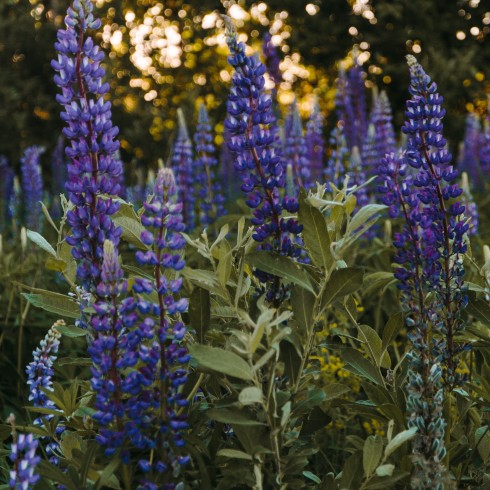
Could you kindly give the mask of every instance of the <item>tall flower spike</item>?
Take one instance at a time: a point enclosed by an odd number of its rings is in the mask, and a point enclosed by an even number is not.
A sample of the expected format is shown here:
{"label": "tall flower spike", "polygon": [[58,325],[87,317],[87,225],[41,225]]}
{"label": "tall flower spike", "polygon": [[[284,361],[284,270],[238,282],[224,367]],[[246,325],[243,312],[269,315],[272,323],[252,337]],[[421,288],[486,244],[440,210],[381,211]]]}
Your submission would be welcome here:
{"label": "tall flower spike", "polygon": [[173,149],[171,160],[171,165],[178,183],[178,189],[179,199],[183,204],[183,218],[187,231],[191,231],[195,226],[195,207],[196,203],[195,194],[195,181],[193,155],[192,143],[190,139],[183,112],[179,107],[178,112],[178,134]]}
{"label": "tall flower spike", "polygon": [[484,181],[483,174],[480,164],[480,150],[482,138],[482,134],[478,115],[474,113],[469,113],[466,118],[464,139],[461,151],[459,166],[461,170],[467,173],[470,178],[473,189],[476,189],[480,187]]}
{"label": "tall flower spike", "polygon": [[132,406],[125,401],[128,396],[136,396],[142,388],[138,374],[135,370],[131,370],[138,362],[139,335],[132,328],[137,322],[136,302],[132,296],[126,297],[127,283],[124,279],[115,243],[105,239],[103,247],[103,260],[100,272],[100,281],[97,286],[96,294],[98,299],[91,305],[96,312],[91,316],[90,321],[94,336],[87,350],[93,362],[91,385],[95,393],[95,413],[93,417],[101,427],[97,439],[98,443],[105,447],[105,455],[113,455],[117,449],[122,448],[121,454],[123,462],[127,463],[128,453],[124,446],[130,438],[134,446],[139,447],[140,436],[136,426],[138,422],[137,417],[125,419],[125,414]]}
{"label": "tall flower spike", "polygon": [[67,190],[70,201],[75,205],[67,214],[67,220],[72,228],[72,235],[65,239],[72,247],[72,254],[78,263],[77,274],[86,290],[95,292],[100,276],[104,240],[109,239],[117,245],[121,232],[121,228],[116,228],[110,218],[119,208],[118,202],[110,198],[102,198],[101,194],[112,196],[118,195],[120,190],[119,181],[122,170],[120,161],[114,157],[120,145],[116,139],[118,129],[111,123],[111,103],[103,98],[109,89],[109,84],[102,81],[106,70],[101,66],[104,56],[87,32],[91,29],[99,29],[101,22],[93,17],[93,4],[91,0],[74,0],[65,17],[66,30],[58,30],[58,41],[54,44],[59,56],[51,63],[57,74],[54,78],[55,82],[62,90],[57,99],[64,109],[60,116],[66,123],[63,133],[70,143],[65,152],[69,160]]}
{"label": "tall flower spike", "polygon": [[8,223],[12,221],[11,203],[13,196],[14,172],[5,156],[0,155],[0,175],[2,175],[2,180],[0,184],[0,234],[4,234],[7,230]]}
{"label": "tall flower spike", "polygon": [[312,112],[306,126],[306,137],[307,157],[311,171],[313,181],[321,181],[323,178],[325,142],[323,136],[323,118],[317,98],[315,98]]}
{"label": "tall flower spike", "polygon": [[24,196],[24,206],[25,224],[27,228],[36,231],[41,231],[42,221],[41,222],[42,210],[40,203],[43,199],[43,189],[42,174],[40,162],[40,156],[46,149],[41,146],[30,146],[25,150],[21,160],[22,184],[22,188]]}
{"label": "tall flower spike", "polygon": [[466,215],[469,219],[469,224],[468,235],[474,236],[478,234],[479,222],[479,215],[478,208],[471,192],[470,187],[468,176],[467,172],[463,172],[461,176],[461,187],[463,191],[462,197],[466,212]]}
{"label": "tall flower spike", "polygon": [[424,212],[420,222],[425,234],[424,260],[432,266],[426,280],[436,294],[444,311],[441,321],[441,330],[446,338],[437,347],[447,369],[445,380],[452,388],[461,381],[456,373],[458,363],[457,355],[464,347],[456,344],[454,337],[465,327],[460,315],[467,302],[463,287],[463,255],[466,251],[466,234],[469,228],[464,215],[465,209],[460,202],[452,201],[462,195],[462,189],[455,183],[458,173],[450,164],[451,155],[446,148],[446,141],[442,134],[442,118],[446,112],[440,107],[443,99],[437,92],[437,86],[424,71],[412,55],[407,57],[411,75],[410,92],[413,98],[407,102],[407,120],[402,130],[408,136],[406,157],[408,164],[416,170],[414,181],[418,196],[424,207]]}
{"label": "tall flower spike", "polygon": [[302,126],[301,117],[299,113],[298,107],[295,101],[290,108],[289,120],[286,131],[284,153],[284,160],[287,165],[291,164],[295,187],[295,193],[289,195],[296,196],[299,190],[299,186],[307,188],[312,187],[311,176],[310,162],[307,157],[307,148]]}
{"label": "tall flower spike", "polygon": [[32,401],[35,407],[53,408],[56,405],[49,399],[43,390],[53,391],[52,384],[52,378],[54,373],[53,364],[57,357],[61,334],[57,329],[58,326],[65,326],[64,320],[57,320],[49,330],[45,337],[33,353],[34,360],[27,367],[26,372],[28,379],[27,383],[30,387],[29,401]]}
{"label": "tall flower spike", "polygon": [[59,196],[64,191],[64,186],[67,176],[65,157],[64,152],[64,139],[62,134],[58,139],[52,154],[51,163],[51,185],[52,199],[51,212],[54,217],[59,219],[61,216],[61,206]]}
{"label": "tall flower spike", "polygon": [[223,205],[224,199],[222,192],[221,185],[216,177],[217,160],[215,156],[216,152],[208,116],[205,105],[201,104],[199,109],[198,122],[194,139],[196,154],[196,178],[199,201],[201,207],[200,220],[203,225],[210,225],[214,223],[217,218],[225,214],[225,210]]}
{"label": "tall flower spike", "polygon": [[[285,179],[283,165],[273,146],[275,137],[271,134],[270,125],[275,121],[271,109],[272,97],[264,92],[265,78],[264,80],[265,66],[255,57],[246,56],[244,44],[238,42],[236,31],[230,19],[225,17],[227,43],[231,54],[227,60],[235,70],[232,79],[232,85],[227,105],[228,115],[224,125],[232,135],[229,142],[229,147],[235,154],[235,169],[242,174],[242,191],[247,194],[246,204],[254,211],[252,222],[255,226],[254,239],[259,242],[261,248],[274,251],[295,258],[299,256],[300,250],[293,242],[292,237],[301,233],[301,227],[295,219],[282,219],[281,214],[284,209],[294,214],[299,208],[295,197],[286,196],[281,200],[279,191],[284,189]],[[267,285],[267,300],[278,306],[282,301],[287,293],[277,277],[256,270],[258,279]]]}
{"label": "tall flower spike", "polygon": [[324,170],[324,174],[328,187],[331,182],[337,188],[341,187],[345,177],[345,166],[348,160],[349,155],[349,151],[347,147],[342,124],[338,123],[336,127],[331,131],[329,140],[331,152],[327,165]]}
{"label": "tall flower spike", "polygon": [[13,467],[10,471],[8,487],[13,490],[27,490],[33,487],[39,480],[40,476],[36,473],[36,467],[40,461],[40,457],[35,455],[38,445],[38,440],[34,438],[32,434],[17,434],[15,430],[15,418],[13,414],[8,419],[12,426],[12,433],[14,441],[11,447],[10,459],[12,463]]}
{"label": "tall flower spike", "polygon": [[276,46],[272,43],[272,38],[269,32],[266,32],[263,37],[262,50],[263,55],[266,68],[269,76],[274,83],[276,88],[283,80],[282,72],[280,68],[280,59],[278,55],[278,50]]}
{"label": "tall flower spike", "polygon": [[152,464],[145,460],[140,461],[140,467],[145,473],[153,469],[156,473],[156,480],[168,484],[164,488],[174,488],[174,481],[180,466],[188,461],[188,456],[178,456],[180,447],[184,446],[183,433],[188,426],[184,415],[179,415],[177,411],[188,403],[179,389],[187,380],[188,353],[182,342],[186,329],[179,316],[188,309],[188,299],[178,297],[183,281],[177,274],[186,265],[181,253],[186,241],[180,233],[185,229],[182,217],[182,204],[177,198],[177,190],[174,176],[171,169],[164,168],[159,171],[152,196],[145,204],[141,222],[148,229],[142,233],[141,239],[151,249],[145,252],[139,251],[135,255],[139,264],[152,266],[155,280],[137,279],[132,290],[139,294],[148,294],[155,293],[158,299],[157,303],[140,302],[140,311],[153,311],[157,318],[156,322],[147,318],[140,326],[140,330],[153,340],[146,357],[148,372],[155,376],[157,388],[154,393],[154,406],[157,416],[156,460]]}

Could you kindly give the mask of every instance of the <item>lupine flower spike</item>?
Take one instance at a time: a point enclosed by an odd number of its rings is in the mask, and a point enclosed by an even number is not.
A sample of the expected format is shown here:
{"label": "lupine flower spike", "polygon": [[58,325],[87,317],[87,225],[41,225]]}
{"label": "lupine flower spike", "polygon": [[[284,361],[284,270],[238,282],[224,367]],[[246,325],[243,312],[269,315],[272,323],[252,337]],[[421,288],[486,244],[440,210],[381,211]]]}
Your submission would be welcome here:
{"label": "lupine flower spike", "polygon": [[[264,81],[265,66],[255,57],[246,56],[245,45],[237,41],[237,34],[230,18],[225,17],[227,43],[231,53],[228,60],[235,70],[232,79],[232,85],[227,105],[228,113],[225,125],[232,135],[229,141],[229,147],[235,154],[235,169],[243,175],[241,190],[247,194],[246,204],[254,211],[252,222],[255,226],[254,239],[259,242],[261,248],[274,251],[295,258],[299,256],[300,250],[293,242],[292,237],[301,233],[301,227],[295,219],[285,219],[281,217],[282,209],[292,213],[298,212],[297,200],[287,195],[281,200],[279,191],[284,189],[285,179],[283,166],[273,147],[274,139],[269,126],[275,121],[271,109],[272,97],[264,92]],[[258,280],[268,285],[266,299],[277,306],[282,302],[287,292],[281,284],[279,278],[256,270]]]}
{"label": "lupine flower spike", "polygon": [[196,154],[196,177],[199,202],[201,207],[200,216],[200,220],[203,225],[209,225],[214,223],[217,218],[225,214],[225,210],[223,205],[224,201],[221,186],[216,177],[217,160],[215,156],[216,152],[208,116],[205,105],[202,103],[199,109],[198,122],[194,139]]}
{"label": "lupine flower spike", "polygon": [[100,28],[101,22],[92,15],[93,5],[92,0],[74,0],[65,17],[66,30],[58,30],[58,40],[55,47],[58,52],[57,60],[52,61],[52,66],[57,73],[55,83],[62,89],[57,99],[64,109],[61,115],[66,124],[63,133],[70,143],[66,150],[69,177],[66,187],[70,201],[75,205],[67,214],[67,220],[72,229],[72,235],[65,239],[72,247],[72,254],[78,263],[77,274],[86,290],[95,293],[99,282],[103,253],[103,243],[107,238],[117,245],[122,230],[115,227],[110,217],[120,208],[118,202],[109,198],[103,198],[99,195],[118,196],[120,189],[119,181],[122,170],[120,161],[115,156],[120,144],[116,139],[118,129],[111,123],[111,103],[104,98],[109,89],[109,84],[103,82],[105,71],[101,65],[104,55],[94,43],[88,30]]}
{"label": "lupine flower spike", "polygon": [[[142,233],[141,239],[151,249],[145,252],[139,250],[135,255],[139,264],[152,266],[155,280],[137,279],[133,289],[138,294],[156,294],[158,302],[153,304],[146,301],[140,301],[138,306],[142,314],[151,310],[157,317],[157,323],[147,318],[139,325],[140,332],[152,340],[151,348],[147,351],[144,359],[148,367],[148,372],[155,376],[157,388],[154,393],[154,409],[160,415],[156,417],[157,429],[157,459],[152,464],[146,460],[141,460],[139,466],[146,474],[152,470],[156,473],[155,480],[167,482],[165,488],[174,488],[172,473],[178,476],[179,467],[189,460],[188,456],[178,456],[179,448],[184,445],[183,432],[188,426],[183,414],[178,414],[180,407],[187,406],[187,401],[180,392],[180,387],[186,382],[189,357],[187,350],[181,343],[186,330],[179,316],[188,309],[188,299],[178,297],[182,284],[182,278],[178,276],[178,271],[182,270],[185,264],[181,251],[186,243],[181,233],[184,229],[182,217],[182,204],[177,198],[177,188],[172,170],[165,168],[159,171],[152,196],[144,205],[142,221],[147,230]],[[147,482],[146,488],[162,488]]]}
{"label": "lupine flower spike", "polygon": [[171,160],[171,165],[175,175],[178,185],[179,200],[183,203],[183,217],[187,232],[193,230],[195,226],[195,207],[196,203],[195,188],[195,181],[192,143],[190,139],[183,112],[180,108],[178,111],[178,134],[173,149]]}
{"label": "lupine flower spike", "polygon": [[325,145],[323,135],[323,117],[321,113],[317,98],[315,98],[312,112],[306,126],[306,137],[307,157],[310,167],[312,181],[319,181],[323,180],[324,158]]}
{"label": "lupine flower spike", "polygon": [[42,209],[40,203],[43,199],[43,189],[42,174],[40,162],[40,156],[46,149],[41,146],[29,146],[25,151],[21,159],[22,184],[22,188],[25,199],[25,207],[24,211],[25,219],[25,224],[27,228],[36,231],[41,231],[42,221]]}
{"label": "lupine flower spike", "polygon": [[307,157],[307,148],[298,107],[295,101],[290,108],[290,114],[288,118],[289,122],[285,137],[284,158],[286,165],[291,165],[293,171],[294,185],[295,188],[303,187],[308,188],[312,186],[311,179],[311,174],[310,163]]}
{"label": "lupine flower spike", "polygon": [[11,221],[12,217],[11,207],[12,203],[14,179],[14,171],[10,166],[6,157],[0,154],[0,175],[2,175],[2,180],[0,183],[0,233],[3,234],[7,231],[7,224]]}
{"label": "lupine flower spike", "polygon": [[12,434],[14,440],[11,447],[10,459],[13,467],[10,471],[8,487],[13,490],[30,490],[39,481],[40,477],[36,472],[36,467],[40,461],[40,457],[35,454],[38,446],[38,440],[34,438],[32,434],[17,434],[15,428],[15,418],[12,413],[7,421],[12,425]]}

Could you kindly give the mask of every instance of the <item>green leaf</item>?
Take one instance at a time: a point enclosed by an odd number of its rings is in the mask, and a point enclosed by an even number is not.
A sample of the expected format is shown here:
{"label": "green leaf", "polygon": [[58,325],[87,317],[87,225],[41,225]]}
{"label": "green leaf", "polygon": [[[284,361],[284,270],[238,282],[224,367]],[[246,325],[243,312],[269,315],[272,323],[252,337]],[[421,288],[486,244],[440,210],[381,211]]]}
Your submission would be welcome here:
{"label": "green leaf", "polygon": [[76,485],[67,474],[63,473],[56,465],[51,464],[44,460],[41,460],[36,468],[36,469],[40,475],[48,480],[64,485],[68,490],[78,490]]}
{"label": "green leaf", "polygon": [[346,230],[346,235],[353,234],[366,224],[368,225],[363,228],[367,229],[374,224],[375,220],[369,223],[367,223],[374,215],[378,214],[382,211],[388,207],[384,205],[374,204],[370,204],[363,207],[354,215],[352,219],[349,223]]}
{"label": "green leaf", "polygon": [[391,316],[388,320],[383,329],[382,336],[382,344],[383,352],[385,352],[392,343],[393,343],[401,329],[403,328],[404,324],[404,320],[403,313],[399,312]]}
{"label": "green leaf", "polygon": [[320,484],[322,483],[321,479],[316,475],[310,471],[304,471],[302,472],[303,476],[304,476],[315,483]]}
{"label": "green leaf", "polygon": [[67,366],[71,365],[76,366],[92,366],[92,362],[91,358],[75,357],[64,357],[58,359],[57,364],[60,366]]}
{"label": "green leaf", "polygon": [[34,306],[63,317],[74,318],[80,318],[80,306],[68,296],[53,292],[36,289],[37,293],[22,293],[26,300]]}
{"label": "green leaf", "polygon": [[345,268],[339,269],[333,271],[327,283],[323,293],[321,302],[322,308],[332,303],[337,299],[355,292],[362,286],[363,276],[364,274],[361,268]]}
{"label": "green leaf", "polygon": [[321,268],[326,271],[330,269],[334,262],[331,253],[330,248],[331,244],[325,217],[319,210],[308,203],[306,191],[302,188],[299,195],[299,204],[298,217],[299,223],[303,225],[303,230],[302,234],[306,247],[310,253],[313,262],[316,266]]}
{"label": "green leaf", "polygon": [[391,464],[385,464],[376,468],[376,475],[380,477],[383,477],[392,476],[393,472],[395,468],[395,465]]}
{"label": "green leaf", "polygon": [[263,394],[261,390],[257,387],[251,386],[252,387],[247,387],[243,389],[240,393],[238,398],[239,402],[243,405],[249,405],[257,403],[261,403],[263,399]]}
{"label": "green leaf", "polygon": [[211,409],[206,412],[206,414],[209,418],[216,421],[228,424],[236,425],[253,426],[259,426],[264,425],[263,423],[251,418],[250,414],[241,410],[225,409]]}
{"label": "green leaf", "polygon": [[323,389],[326,395],[325,401],[330,401],[338,398],[351,391],[351,389],[349,386],[338,383],[333,383],[324,387]]}
{"label": "green leaf", "polygon": [[367,477],[371,476],[378,466],[382,456],[383,452],[383,441],[381,437],[370,435],[365,441],[363,449],[363,467],[365,476]]}
{"label": "green leaf", "polygon": [[407,472],[399,472],[394,475],[386,477],[376,477],[364,488],[367,490],[384,490],[392,488],[398,488],[394,484],[406,478],[411,474]]}
{"label": "green leaf", "polygon": [[241,459],[251,461],[253,460],[252,456],[242,451],[233,449],[220,449],[216,454],[217,457],[224,457],[237,459]]}
{"label": "green leaf", "polygon": [[70,338],[80,337],[84,337],[88,334],[87,330],[81,328],[74,325],[57,325],[56,330],[60,332],[63,335]]}
{"label": "green leaf", "polygon": [[49,242],[40,234],[37,232],[31,230],[27,230],[26,235],[27,233],[27,238],[54,257],[56,258],[57,256],[56,252]]}
{"label": "green leaf", "polygon": [[358,325],[359,335],[359,339],[364,342],[362,346],[365,351],[369,356],[373,355],[375,357],[372,359],[377,365],[387,369],[391,368],[391,361],[387,351],[382,349],[382,341],[376,331],[367,325]]}
{"label": "green leaf", "polygon": [[466,310],[468,313],[476,317],[476,318],[487,326],[490,326],[490,306],[487,301],[477,298],[469,294],[468,306],[467,304]]}
{"label": "green leaf", "polygon": [[121,238],[125,241],[140,249],[147,250],[149,247],[142,242],[140,237],[142,232],[145,231],[145,227],[141,223],[140,218],[134,209],[133,206],[121,201],[119,210],[111,217],[116,227],[121,227],[122,231]]}
{"label": "green leaf", "polygon": [[294,285],[291,289],[291,295],[290,300],[295,320],[296,320],[301,328],[301,332],[300,335],[305,335],[310,331],[312,326],[313,310],[315,299],[314,295],[310,292],[298,286]]}
{"label": "green leaf", "polygon": [[254,267],[260,270],[274,275],[281,278],[287,282],[293,283],[313,293],[314,292],[309,275],[292,260],[284,256],[265,251],[256,251],[246,256],[246,261],[250,267]]}
{"label": "green leaf", "polygon": [[218,348],[200,344],[193,344],[189,346],[189,351],[192,357],[192,360],[202,367],[244,380],[249,380],[253,379],[253,374],[252,369],[247,362],[235,353]]}
{"label": "green leaf", "polygon": [[205,335],[209,327],[211,314],[210,307],[210,298],[209,291],[198,286],[193,289],[193,290],[190,296],[189,305],[189,317],[191,326],[196,329],[198,341],[202,344],[204,343]]}
{"label": "green leaf", "polygon": [[224,240],[219,247],[219,262],[217,268],[217,274],[218,280],[221,286],[225,288],[230,277],[232,270],[232,249],[228,241]]}
{"label": "green leaf", "polygon": [[396,435],[387,445],[385,449],[385,459],[389,457],[389,456],[406,442],[414,438],[417,432],[417,427],[411,427],[411,428],[403,431]]}
{"label": "green leaf", "polygon": [[346,363],[345,369],[367,379],[380,386],[384,386],[383,378],[378,368],[374,365],[359,352],[352,348],[343,349],[343,359]]}

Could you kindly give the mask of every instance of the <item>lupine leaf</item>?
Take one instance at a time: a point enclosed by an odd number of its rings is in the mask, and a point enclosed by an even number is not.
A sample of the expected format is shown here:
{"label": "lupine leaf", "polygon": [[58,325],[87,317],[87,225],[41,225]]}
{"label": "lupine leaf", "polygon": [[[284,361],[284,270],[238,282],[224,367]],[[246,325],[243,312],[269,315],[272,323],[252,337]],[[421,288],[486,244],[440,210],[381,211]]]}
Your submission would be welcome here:
{"label": "lupine leaf", "polygon": [[30,240],[54,257],[56,258],[57,256],[56,252],[49,242],[40,234],[39,233],[32,230],[27,230],[26,234],[29,239]]}
{"label": "lupine leaf", "polygon": [[244,380],[249,380],[253,379],[252,369],[247,362],[235,353],[218,348],[200,344],[193,344],[189,346],[189,351],[192,357],[192,360],[202,367]]}
{"label": "lupine leaf", "polygon": [[490,305],[485,301],[479,298],[473,297],[475,296],[470,295],[468,299],[469,299],[468,304],[465,310],[470,314],[474,316],[480,321],[486,325],[490,327]]}
{"label": "lupine leaf", "polygon": [[234,424],[248,426],[260,426],[265,424],[252,418],[248,413],[241,410],[225,409],[211,409],[206,412],[206,414],[209,418],[216,421],[229,424]]}
{"label": "lupine leaf", "polygon": [[37,290],[37,293],[22,293],[26,300],[34,306],[63,317],[74,318],[80,318],[80,309],[79,305],[67,296],[49,291]]}
{"label": "lupine leaf", "polygon": [[417,427],[411,427],[411,428],[403,431],[397,434],[387,445],[385,449],[385,458],[388,458],[389,456],[406,442],[414,438],[417,431]]}
{"label": "lupine leaf", "polygon": [[303,230],[302,234],[306,247],[310,253],[313,263],[324,270],[329,270],[333,264],[333,260],[330,249],[331,244],[325,217],[319,210],[308,203],[306,191],[302,188],[299,195],[299,206],[298,217],[299,221],[303,226]]}
{"label": "lupine leaf", "polygon": [[335,300],[342,297],[355,292],[362,286],[363,276],[363,272],[361,268],[354,268],[350,267],[348,268],[338,269],[333,271],[323,292],[321,303],[322,307],[332,304]]}
{"label": "lupine leaf", "polygon": [[216,454],[217,457],[223,457],[241,459],[251,461],[253,460],[252,456],[242,451],[233,449],[220,449]]}
{"label": "lupine leaf", "polygon": [[205,335],[209,327],[211,314],[210,309],[210,302],[209,291],[200,287],[195,287],[191,294],[189,304],[189,317],[191,326],[196,329],[198,339],[201,344],[204,343]]}
{"label": "lupine leaf", "polygon": [[363,465],[364,473],[367,477],[371,476],[378,466],[382,456],[383,450],[383,441],[381,437],[377,436],[369,436],[365,441],[363,449]]}
{"label": "lupine leaf", "polygon": [[343,359],[347,364],[345,368],[346,369],[367,379],[378,385],[383,386],[383,379],[378,368],[374,365],[359,352],[354,349],[348,348],[343,350]]}
{"label": "lupine leaf", "polygon": [[311,292],[314,292],[309,275],[294,262],[289,258],[265,251],[256,251],[246,256],[246,262],[251,266],[263,271],[279,277],[285,280],[285,282],[291,282]]}

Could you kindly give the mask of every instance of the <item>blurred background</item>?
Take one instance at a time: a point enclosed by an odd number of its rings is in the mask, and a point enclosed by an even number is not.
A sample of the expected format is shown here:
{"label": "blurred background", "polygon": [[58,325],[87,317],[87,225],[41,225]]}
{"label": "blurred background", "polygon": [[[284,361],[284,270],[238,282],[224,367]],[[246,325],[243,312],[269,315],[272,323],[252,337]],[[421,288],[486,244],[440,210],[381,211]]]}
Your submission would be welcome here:
{"label": "blurred background", "polygon": [[[175,137],[176,109],[182,106],[190,127],[194,126],[197,103],[205,101],[216,129],[216,143],[220,143],[231,76],[221,14],[227,12],[234,20],[241,39],[260,54],[263,36],[269,32],[280,56],[283,79],[276,87],[282,110],[296,97],[301,112],[305,117],[310,113],[316,96],[327,122],[326,135],[334,123],[333,110],[336,76],[342,67],[348,68],[354,50],[366,74],[365,86],[386,90],[393,106],[396,129],[402,124],[409,77],[404,55],[414,54],[439,86],[448,114],[445,120],[445,132],[453,149],[462,138],[467,111],[475,111],[483,115],[487,110],[487,95],[490,91],[490,2],[486,0],[272,0],[267,2],[218,0],[94,0],[98,15],[103,18],[103,26],[97,36],[106,53],[107,76],[112,86],[113,120],[120,127],[121,159],[136,162],[146,168],[155,167],[158,159],[167,160]],[[50,155],[62,128],[50,61],[55,57],[56,30],[62,27],[69,0],[0,0],[0,152],[15,165],[26,145],[43,144]]]}

